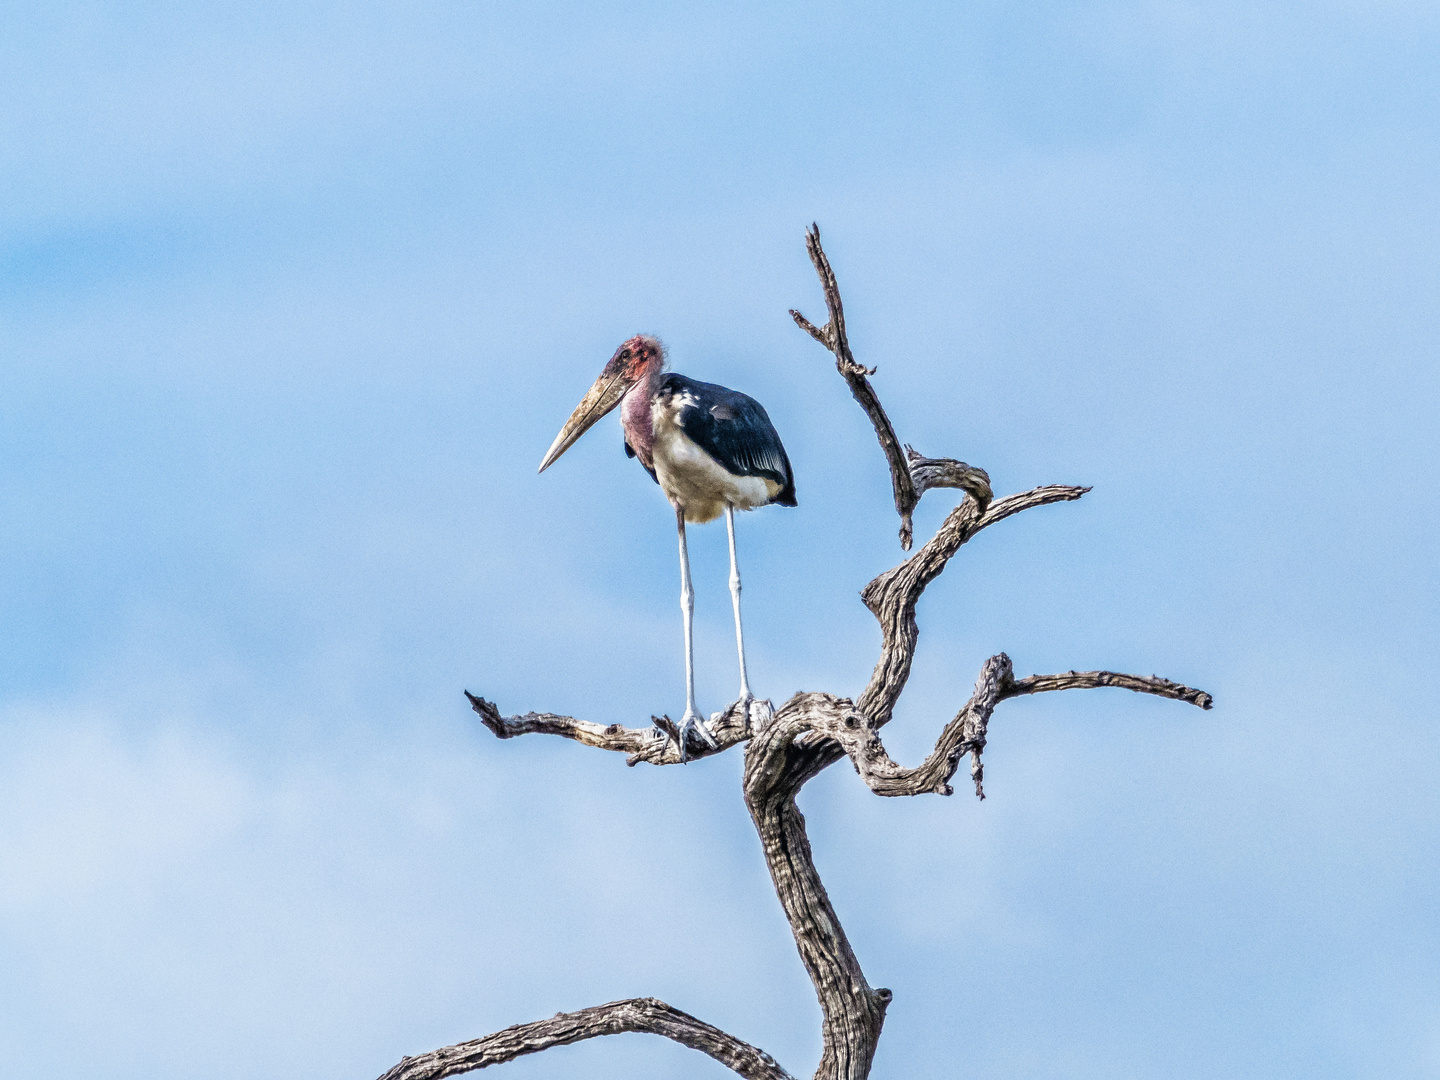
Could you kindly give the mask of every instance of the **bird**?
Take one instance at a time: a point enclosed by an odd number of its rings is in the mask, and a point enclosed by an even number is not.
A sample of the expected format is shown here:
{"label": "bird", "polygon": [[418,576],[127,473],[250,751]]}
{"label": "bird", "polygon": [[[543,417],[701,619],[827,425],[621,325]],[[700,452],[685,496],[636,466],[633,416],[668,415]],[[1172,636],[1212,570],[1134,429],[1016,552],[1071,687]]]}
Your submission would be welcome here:
{"label": "bird", "polygon": [[736,553],[734,512],[770,505],[797,506],[793,472],[786,451],[762,404],[743,393],[666,371],[667,351],[654,336],[637,335],[621,344],[559,432],[538,468],[542,474],[595,423],[619,406],[626,455],[637,459],[664,493],[675,512],[678,533],[686,676],[686,708],[677,732],[680,760],[687,759],[687,742],[692,731],[713,749],[718,746],[695,704],[693,656],[693,619],[694,601],[686,539],[686,525],[706,523],[725,515],[729,542],[730,578],[740,672],[739,706],[748,725],[753,696],[748,682],[740,604],[741,584]]}

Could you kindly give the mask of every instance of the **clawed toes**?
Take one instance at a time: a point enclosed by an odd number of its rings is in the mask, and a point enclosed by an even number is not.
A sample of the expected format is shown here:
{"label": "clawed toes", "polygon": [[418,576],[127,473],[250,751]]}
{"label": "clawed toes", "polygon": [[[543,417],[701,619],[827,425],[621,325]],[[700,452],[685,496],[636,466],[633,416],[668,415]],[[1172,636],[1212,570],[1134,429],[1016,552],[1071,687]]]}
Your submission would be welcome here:
{"label": "clawed toes", "polygon": [[738,725],[745,735],[764,728],[773,720],[774,713],[771,701],[750,696],[733,702],[723,710],[711,714],[708,722],[697,713],[687,714],[678,725],[663,717],[654,721],[661,734],[675,742],[681,762],[687,761],[689,757],[691,732],[712,751],[721,748],[713,732],[722,728],[728,730]]}
{"label": "clawed toes", "polygon": [[688,747],[689,735],[693,731],[712,749],[718,749],[718,744],[709,730],[704,720],[697,713],[689,713],[684,719],[678,730],[677,744],[682,762],[688,760]]}

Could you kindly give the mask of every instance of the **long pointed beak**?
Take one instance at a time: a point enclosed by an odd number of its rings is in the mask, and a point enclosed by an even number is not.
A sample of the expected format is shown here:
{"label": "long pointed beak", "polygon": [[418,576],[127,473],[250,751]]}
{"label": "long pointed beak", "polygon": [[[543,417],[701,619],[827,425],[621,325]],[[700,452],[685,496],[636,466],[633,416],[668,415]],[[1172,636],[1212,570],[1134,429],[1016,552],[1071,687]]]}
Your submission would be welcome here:
{"label": "long pointed beak", "polygon": [[611,375],[602,373],[573,412],[556,437],[537,470],[541,473],[552,464],[587,430],[619,404],[630,385],[620,374]]}

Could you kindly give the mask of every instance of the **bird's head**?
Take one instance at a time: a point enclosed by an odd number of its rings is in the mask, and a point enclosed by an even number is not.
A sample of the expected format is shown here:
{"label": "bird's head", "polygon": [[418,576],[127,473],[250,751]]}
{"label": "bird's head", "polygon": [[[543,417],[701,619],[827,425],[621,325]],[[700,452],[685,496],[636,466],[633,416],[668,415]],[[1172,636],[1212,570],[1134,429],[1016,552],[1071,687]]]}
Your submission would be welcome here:
{"label": "bird's head", "polygon": [[664,349],[659,340],[651,336],[639,335],[623,342],[559,432],[538,468],[542,472],[552,464],[587,430],[618,405],[628,391],[664,364]]}

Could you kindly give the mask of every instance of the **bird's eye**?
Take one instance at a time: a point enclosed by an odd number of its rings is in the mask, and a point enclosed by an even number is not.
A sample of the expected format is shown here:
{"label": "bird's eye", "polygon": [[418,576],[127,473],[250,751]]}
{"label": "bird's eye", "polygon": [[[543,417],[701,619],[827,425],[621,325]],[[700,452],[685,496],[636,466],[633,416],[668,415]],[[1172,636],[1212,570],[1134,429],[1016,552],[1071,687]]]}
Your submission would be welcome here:
{"label": "bird's eye", "polygon": [[631,355],[631,350],[627,348],[622,351],[621,355],[622,359],[629,359]]}

